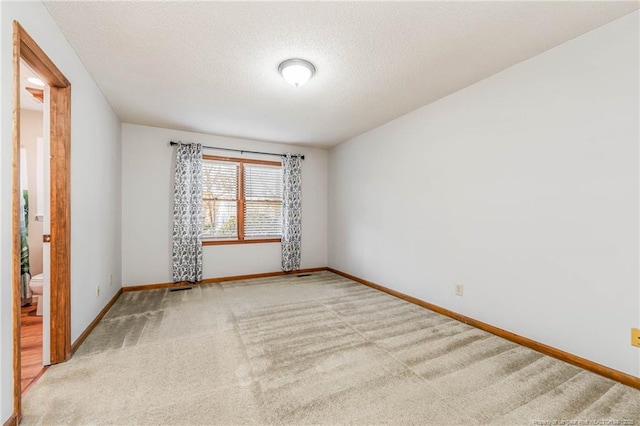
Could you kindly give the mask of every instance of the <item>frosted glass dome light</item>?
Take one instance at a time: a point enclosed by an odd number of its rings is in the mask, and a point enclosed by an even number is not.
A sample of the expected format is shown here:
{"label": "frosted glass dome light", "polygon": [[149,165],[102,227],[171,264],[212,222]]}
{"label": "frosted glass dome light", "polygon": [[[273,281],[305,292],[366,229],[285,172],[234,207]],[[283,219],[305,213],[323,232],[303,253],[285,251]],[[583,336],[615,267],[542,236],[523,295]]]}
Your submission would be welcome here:
{"label": "frosted glass dome light", "polygon": [[45,86],[44,82],[40,79],[35,77],[31,77],[27,78],[27,80],[28,82],[37,86],[43,87]]}
{"label": "frosted glass dome light", "polygon": [[287,82],[297,87],[298,87],[306,83],[315,73],[315,68],[313,64],[305,60],[299,59],[288,59],[281,63],[278,68],[279,72]]}

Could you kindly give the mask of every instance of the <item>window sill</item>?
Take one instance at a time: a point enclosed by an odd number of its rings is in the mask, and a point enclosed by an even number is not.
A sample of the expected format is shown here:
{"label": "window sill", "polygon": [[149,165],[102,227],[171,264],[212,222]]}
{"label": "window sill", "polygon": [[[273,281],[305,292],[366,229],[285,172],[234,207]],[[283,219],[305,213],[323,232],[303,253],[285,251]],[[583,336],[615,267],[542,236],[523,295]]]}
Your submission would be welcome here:
{"label": "window sill", "polygon": [[240,244],[244,244],[267,243],[280,243],[282,238],[271,238],[267,239],[258,239],[236,240],[203,240],[203,246],[214,245],[221,245]]}

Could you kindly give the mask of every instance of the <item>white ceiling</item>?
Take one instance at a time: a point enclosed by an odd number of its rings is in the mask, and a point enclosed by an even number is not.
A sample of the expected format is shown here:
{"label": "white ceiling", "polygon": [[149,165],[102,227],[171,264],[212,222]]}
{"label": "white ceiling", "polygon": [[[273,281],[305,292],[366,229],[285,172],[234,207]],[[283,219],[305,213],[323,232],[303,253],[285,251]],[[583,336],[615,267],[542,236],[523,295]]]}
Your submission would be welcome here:
{"label": "white ceiling", "polygon": [[[82,2],[48,1],[44,3],[122,120],[127,122],[245,138],[323,147],[330,147],[447,95],[639,8],[639,2],[328,2]],[[304,87],[296,88],[287,84],[276,71],[280,61],[297,56],[314,62],[318,72]]]}

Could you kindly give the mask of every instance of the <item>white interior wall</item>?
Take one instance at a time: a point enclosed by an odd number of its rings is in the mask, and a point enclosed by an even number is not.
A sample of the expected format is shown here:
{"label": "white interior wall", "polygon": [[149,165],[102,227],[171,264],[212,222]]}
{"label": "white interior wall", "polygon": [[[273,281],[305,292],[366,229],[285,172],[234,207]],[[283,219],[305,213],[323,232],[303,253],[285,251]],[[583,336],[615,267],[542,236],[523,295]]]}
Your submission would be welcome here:
{"label": "white interior wall", "polygon": [[[72,84],[71,181],[71,339],[75,341],[120,287],[121,267],[120,247],[121,177],[120,121],[41,2],[0,2],[0,88],[2,94],[0,106],[0,182],[0,283],[0,356],[0,420],[5,421],[12,413],[12,323],[11,319],[12,243],[12,97],[12,21],[17,20],[55,63]],[[96,298],[96,286],[102,284],[102,294]],[[109,287],[108,276],[113,275],[113,284]]]}
{"label": "white interior wall", "polygon": [[[640,325],[640,299],[638,270],[639,192],[639,71],[638,12],[633,13],[340,145],[330,151],[329,192],[329,266],[635,376],[640,376],[640,350],[630,345],[630,328]],[[454,295],[454,284],[464,284],[464,297]]]}
{"label": "white interior wall", "polygon": [[[123,286],[172,282],[171,263],[172,201],[175,149],[168,146],[170,141],[196,142],[211,146],[280,153],[288,152],[305,154],[302,173],[302,245],[301,268],[322,267],[327,266],[327,151],[323,150],[195,133],[124,123],[122,127],[123,177],[123,213],[122,242]],[[280,243],[249,244],[203,246],[203,277],[208,278],[281,271]],[[205,150],[205,154],[240,157],[239,153]],[[244,154],[244,158],[264,159],[273,161],[274,157]]]}

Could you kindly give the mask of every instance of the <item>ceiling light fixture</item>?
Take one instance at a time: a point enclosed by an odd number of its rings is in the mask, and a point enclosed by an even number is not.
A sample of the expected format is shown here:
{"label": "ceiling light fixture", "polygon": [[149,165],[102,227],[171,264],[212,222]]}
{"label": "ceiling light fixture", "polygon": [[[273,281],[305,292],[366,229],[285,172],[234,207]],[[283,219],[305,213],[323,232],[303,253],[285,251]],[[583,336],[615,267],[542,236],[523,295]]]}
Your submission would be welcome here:
{"label": "ceiling light fixture", "polygon": [[45,85],[43,81],[41,79],[33,77],[26,78],[29,83],[42,87],[46,86]]}
{"label": "ceiling light fixture", "polygon": [[285,80],[289,83],[297,87],[298,87],[306,83],[315,73],[315,68],[313,64],[305,60],[294,58],[283,61],[279,66],[278,70]]}

